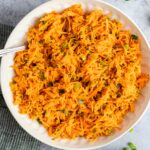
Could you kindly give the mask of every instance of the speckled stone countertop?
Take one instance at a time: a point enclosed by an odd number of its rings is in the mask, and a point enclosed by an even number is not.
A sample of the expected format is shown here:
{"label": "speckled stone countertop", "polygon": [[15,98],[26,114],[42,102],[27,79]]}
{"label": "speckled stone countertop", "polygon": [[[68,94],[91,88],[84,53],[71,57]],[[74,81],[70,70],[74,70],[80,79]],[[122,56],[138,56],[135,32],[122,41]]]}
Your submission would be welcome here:
{"label": "speckled stone countertop", "polygon": [[[142,30],[146,36],[149,42],[150,42],[150,0],[103,0],[114,5],[120,9],[133,19],[135,22]],[[121,138],[115,142],[103,148],[99,149],[100,150],[122,150],[127,144],[127,143],[131,141],[137,146],[138,150],[150,150],[150,107],[149,109],[139,123],[134,127],[134,130],[131,134],[130,132],[125,135]],[[49,0],[0,0],[0,23],[15,26],[22,18],[24,16],[30,11],[42,3],[43,3]],[[57,150],[44,144],[41,144],[40,149],[41,150]]]}

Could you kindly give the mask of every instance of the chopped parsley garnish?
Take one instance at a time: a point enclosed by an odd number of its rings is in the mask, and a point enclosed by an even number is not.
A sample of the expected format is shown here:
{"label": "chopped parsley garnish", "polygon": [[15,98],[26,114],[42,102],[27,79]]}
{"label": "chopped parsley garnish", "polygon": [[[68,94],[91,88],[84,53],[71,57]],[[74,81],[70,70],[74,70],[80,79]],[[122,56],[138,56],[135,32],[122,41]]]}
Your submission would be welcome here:
{"label": "chopped parsley garnish", "polygon": [[26,77],[29,75],[26,73],[24,73],[23,76]]}
{"label": "chopped parsley garnish", "polygon": [[134,61],[130,61],[130,63],[134,63]]}
{"label": "chopped parsley garnish", "polygon": [[99,61],[100,64],[104,66],[105,66],[107,65],[108,64],[103,61]]}
{"label": "chopped parsley garnish", "polygon": [[60,50],[61,53],[63,51],[61,47]]}
{"label": "chopped parsley garnish", "polygon": [[68,55],[67,54],[67,52],[64,52],[64,56]]}
{"label": "chopped parsley garnish", "polygon": [[37,121],[41,124],[42,124],[42,123],[38,117]]}
{"label": "chopped parsley garnish", "polygon": [[134,102],[134,100],[130,100],[130,102]]}
{"label": "chopped parsley garnish", "polygon": [[96,129],[95,130],[94,128],[93,133],[96,133]]}
{"label": "chopped parsley garnish", "polygon": [[122,86],[119,84],[114,85],[118,88],[120,88]]}
{"label": "chopped parsley garnish", "polygon": [[122,149],[124,150],[130,150],[129,147],[125,147],[125,148]]}
{"label": "chopped parsley garnish", "polygon": [[43,74],[41,77],[41,80],[45,80],[45,76]]}
{"label": "chopped parsley garnish", "polygon": [[92,25],[91,27],[90,25],[89,30],[92,31],[93,29]]}
{"label": "chopped parsley garnish", "polygon": [[121,96],[121,94],[119,92],[117,95],[117,98]]}
{"label": "chopped parsley garnish", "polygon": [[53,82],[48,82],[48,86],[53,86]]}
{"label": "chopped parsley garnish", "polygon": [[105,86],[108,86],[110,84],[106,83],[105,82]]}
{"label": "chopped parsley garnish", "polygon": [[41,73],[41,70],[36,70],[33,72],[40,73]]}
{"label": "chopped parsley garnish", "polygon": [[86,59],[86,57],[84,56],[81,58],[84,62]]}
{"label": "chopped parsley garnish", "polygon": [[84,48],[87,50],[89,50],[89,47]]}
{"label": "chopped parsley garnish", "polygon": [[80,31],[79,34],[80,36],[82,33],[82,31]]}
{"label": "chopped parsley garnish", "polygon": [[131,133],[135,130],[132,128],[128,131]]}
{"label": "chopped parsley garnish", "polygon": [[114,49],[118,48],[118,46],[113,46]]}
{"label": "chopped parsley garnish", "polygon": [[129,142],[128,145],[131,149],[132,150],[137,150],[136,146],[131,142]]}
{"label": "chopped parsley garnish", "polygon": [[38,42],[41,44],[44,42],[41,40]]}
{"label": "chopped parsley garnish", "polygon": [[131,36],[132,39],[137,40],[138,38],[138,36],[133,34]]}
{"label": "chopped parsley garnish", "polygon": [[67,43],[63,43],[62,46],[62,48],[65,48],[63,49],[67,48]]}
{"label": "chopped parsley garnish", "polygon": [[74,79],[73,75],[71,78],[71,81],[75,80]]}
{"label": "chopped parsley garnish", "polygon": [[84,137],[80,135],[79,137]]}
{"label": "chopped parsley garnish", "polygon": [[46,21],[41,21],[41,22],[43,25],[46,24]]}
{"label": "chopped parsley garnish", "polygon": [[83,100],[78,100],[78,104],[83,104]]}
{"label": "chopped parsley garnish", "polygon": [[13,81],[13,84],[16,84],[16,81]]}
{"label": "chopped parsley garnish", "polygon": [[80,85],[79,84],[75,84],[73,88],[76,90],[80,88]]}
{"label": "chopped parsley garnish", "polygon": [[129,49],[129,45],[127,44],[126,44],[122,47],[124,47],[124,49],[128,50]]}
{"label": "chopped parsley garnish", "polygon": [[61,111],[65,114],[67,114],[67,111],[65,110]]}

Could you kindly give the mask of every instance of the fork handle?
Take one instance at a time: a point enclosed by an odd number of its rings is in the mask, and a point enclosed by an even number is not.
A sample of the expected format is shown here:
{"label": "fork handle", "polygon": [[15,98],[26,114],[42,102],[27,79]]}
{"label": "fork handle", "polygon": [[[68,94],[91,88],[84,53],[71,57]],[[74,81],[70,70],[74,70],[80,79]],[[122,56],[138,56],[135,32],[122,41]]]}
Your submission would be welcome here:
{"label": "fork handle", "polygon": [[25,46],[19,46],[21,47],[11,48],[1,49],[0,52],[0,57],[1,57],[7,54],[16,52],[21,51],[25,49]]}

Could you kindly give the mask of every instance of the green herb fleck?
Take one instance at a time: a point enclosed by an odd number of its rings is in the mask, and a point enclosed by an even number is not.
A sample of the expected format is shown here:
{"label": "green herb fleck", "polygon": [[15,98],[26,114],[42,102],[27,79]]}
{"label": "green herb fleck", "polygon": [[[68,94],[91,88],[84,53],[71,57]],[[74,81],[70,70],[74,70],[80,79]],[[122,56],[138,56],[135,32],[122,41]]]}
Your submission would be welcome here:
{"label": "green herb fleck", "polygon": [[92,31],[93,29],[92,25],[91,27],[90,25],[89,30]]}
{"label": "green herb fleck", "polygon": [[111,134],[112,132],[112,130],[107,130],[108,134]]}
{"label": "green herb fleck", "polygon": [[73,75],[71,78],[71,81],[75,80],[74,79]]}
{"label": "green herb fleck", "polygon": [[81,58],[84,62],[86,59],[86,57],[84,56]]}
{"label": "green herb fleck", "polygon": [[61,47],[60,50],[61,53],[63,51]]}
{"label": "green herb fleck", "polygon": [[48,82],[48,86],[53,86],[53,82]]}
{"label": "green herb fleck", "polygon": [[89,47],[84,48],[87,50],[89,50]]}
{"label": "green herb fleck", "polygon": [[129,147],[125,147],[125,148],[122,149],[124,150],[130,150]]}
{"label": "green herb fleck", "polygon": [[105,86],[108,86],[110,84],[106,83],[105,82]]}
{"label": "green herb fleck", "polygon": [[33,72],[40,73],[40,70],[36,70]]}
{"label": "green herb fleck", "polygon": [[68,55],[67,54],[67,52],[64,52],[64,56]]}
{"label": "green herb fleck", "polygon": [[76,36],[74,35],[70,38],[76,38]]}
{"label": "green herb fleck", "polygon": [[93,133],[96,133],[96,129],[95,130],[94,128]]}
{"label": "green herb fleck", "polygon": [[131,133],[135,130],[132,128],[128,131]]}
{"label": "green herb fleck", "polygon": [[118,48],[118,46],[114,45],[116,46],[113,46],[114,49]]}
{"label": "green herb fleck", "polygon": [[61,111],[65,114],[67,114],[67,111],[65,110]]}
{"label": "green herb fleck", "polygon": [[79,137],[84,137],[80,135]]}
{"label": "green herb fleck", "polygon": [[118,84],[114,85],[118,88],[120,88],[120,84]]}
{"label": "green herb fleck", "polygon": [[38,117],[37,121],[41,124],[42,124],[42,123]]}
{"label": "green herb fleck", "polygon": [[20,96],[21,99],[23,99],[23,96]]}
{"label": "green herb fleck", "polygon": [[134,102],[134,100],[130,100],[130,102]]}
{"label": "green herb fleck", "polygon": [[62,112],[64,110],[55,110],[58,111]]}
{"label": "green herb fleck", "polygon": [[44,74],[44,72],[40,70],[39,74],[40,72],[40,74]]}
{"label": "green herb fleck", "polygon": [[80,88],[80,85],[79,84],[75,84],[73,88],[76,90]]}
{"label": "green herb fleck", "polygon": [[129,49],[129,45],[127,44],[126,44],[122,47],[124,47],[124,49],[128,50]]}
{"label": "green herb fleck", "polygon": [[78,100],[78,104],[83,104],[83,100]]}
{"label": "green herb fleck", "polygon": [[80,36],[82,33],[82,31],[80,31],[79,34]]}
{"label": "green herb fleck", "polygon": [[93,119],[93,116],[90,116],[90,119]]}
{"label": "green herb fleck", "polygon": [[41,80],[45,80],[45,76],[43,74],[41,77]]}
{"label": "green herb fleck", "polygon": [[43,25],[46,24],[46,21],[41,21],[41,22]]}
{"label": "green herb fleck", "polygon": [[117,95],[117,98],[121,96],[121,94],[119,92]]}
{"label": "green herb fleck", "polygon": [[84,114],[84,112],[82,112],[81,111],[80,116],[83,116]]}
{"label": "green herb fleck", "polygon": [[138,38],[138,36],[133,34],[131,36],[132,39],[137,40]]}
{"label": "green herb fleck", "polygon": [[104,81],[108,81],[108,79],[103,78]]}
{"label": "green herb fleck", "polygon": [[41,44],[44,42],[41,40],[38,42]]}
{"label": "green herb fleck", "polygon": [[105,66],[107,65],[108,64],[103,61],[99,61],[100,64],[104,66]]}
{"label": "green herb fleck", "polygon": [[62,48],[65,48],[63,49],[67,48],[67,43],[63,43],[62,46]]}
{"label": "green herb fleck", "polygon": [[13,81],[13,84],[16,84],[16,81]]}
{"label": "green herb fleck", "polygon": [[26,73],[24,73],[23,76],[26,77],[29,75]]}
{"label": "green herb fleck", "polygon": [[128,146],[133,150],[137,150],[136,146],[131,142],[129,144],[128,142]]}
{"label": "green herb fleck", "polygon": [[22,60],[23,63],[27,63],[27,60]]}
{"label": "green herb fleck", "polygon": [[134,62],[135,61],[131,61],[129,62],[133,64]]}

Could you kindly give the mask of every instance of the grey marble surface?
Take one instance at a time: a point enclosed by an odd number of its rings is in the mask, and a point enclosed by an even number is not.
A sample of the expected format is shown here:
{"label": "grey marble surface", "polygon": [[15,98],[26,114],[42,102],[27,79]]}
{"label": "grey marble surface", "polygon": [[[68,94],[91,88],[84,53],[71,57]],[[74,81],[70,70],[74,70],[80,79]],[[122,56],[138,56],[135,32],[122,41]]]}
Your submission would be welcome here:
{"label": "grey marble surface", "polygon": [[[128,0],[130,1],[122,0],[103,0],[105,1],[112,4],[119,8],[123,11],[135,21],[142,30],[146,36],[149,42],[150,42],[150,0]],[[103,148],[99,149],[100,150],[122,150],[122,148],[126,146],[128,142],[132,141],[138,148],[138,150],[150,150],[150,107],[149,109],[146,113],[142,119],[134,128],[134,132],[132,133],[128,133],[121,138],[115,142]],[[24,16],[30,11],[34,8],[42,3],[43,3],[49,0],[0,0],[0,23],[5,24],[11,25],[15,26],[22,18]],[[43,144],[42,143],[40,149],[43,150],[56,150],[56,149]]]}

